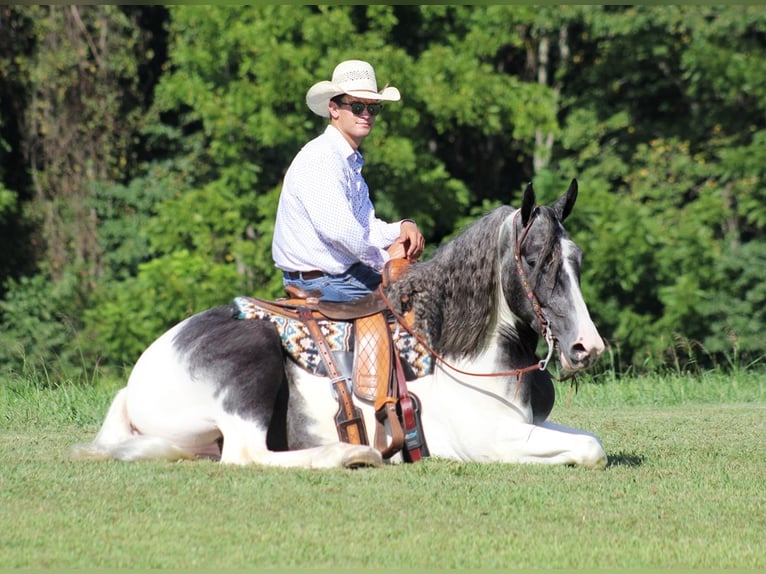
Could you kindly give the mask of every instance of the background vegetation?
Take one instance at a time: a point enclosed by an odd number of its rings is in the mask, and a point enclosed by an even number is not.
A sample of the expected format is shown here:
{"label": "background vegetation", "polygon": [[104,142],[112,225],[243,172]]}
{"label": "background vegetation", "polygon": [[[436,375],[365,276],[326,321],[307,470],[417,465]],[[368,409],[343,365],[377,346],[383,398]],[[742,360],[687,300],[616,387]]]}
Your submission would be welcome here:
{"label": "background vegetation", "polygon": [[281,283],[269,257],[272,225],[281,179],[294,153],[324,126],[304,105],[306,89],[345,58],[362,58],[374,63],[380,83],[389,81],[403,91],[403,102],[388,106],[365,145],[366,173],[380,216],[416,218],[432,249],[495,204],[516,202],[526,181],[533,180],[542,202],[558,197],[573,176],[581,182],[581,196],[568,228],[584,250],[583,287],[596,323],[611,345],[614,370],[748,366],[762,361],[766,316],[766,90],[766,13],[758,6],[130,6],[5,6],[0,13],[0,370],[17,375],[46,368],[45,381],[71,375],[89,382],[97,371],[120,374],[155,336],[186,315],[242,294],[277,296]]}

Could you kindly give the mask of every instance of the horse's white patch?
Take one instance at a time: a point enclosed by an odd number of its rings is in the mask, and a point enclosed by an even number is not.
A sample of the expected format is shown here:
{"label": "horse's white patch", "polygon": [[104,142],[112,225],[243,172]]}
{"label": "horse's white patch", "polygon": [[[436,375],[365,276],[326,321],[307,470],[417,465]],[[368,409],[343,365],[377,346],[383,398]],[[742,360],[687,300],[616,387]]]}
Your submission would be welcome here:
{"label": "horse's white patch", "polygon": [[[569,297],[577,328],[577,332],[574,338],[574,345],[581,345],[586,356],[598,356],[604,351],[604,343],[591,317],[579,286],[579,281],[571,262],[576,246],[571,240],[565,240],[562,246],[563,269],[571,286]],[[561,349],[561,359],[565,367],[572,368],[566,356],[567,350]]]}
{"label": "horse's white patch", "polygon": [[338,434],[334,424],[334,416],[338,409],[338,403],[335,397],[328,378],[315,376],[294,365],[288,365],[288,372],[295,392],[291,392],[291,403],[289,408],[305,413],[300,420],[300,429],[288,428],[288,443],[296,448],[304,448],[310,445],[303,444],[302,439],[307,435],[320,440],[322,444],[327,444],[338,440]]}
{"label": "horse's white patch", "polygon": [[141,434],[162,437],[185,448],[196,449],[207,448],[221,435],[217,421],[226,415],[222,406],[223,393],[216,396],[216,386],[206,381],[193,379],[185,367],[185,363],[173,347],[172,341],[185,322],[183,322],[167,332],[146,349],[133,369],[127,384],[127,413],[134,428]]}

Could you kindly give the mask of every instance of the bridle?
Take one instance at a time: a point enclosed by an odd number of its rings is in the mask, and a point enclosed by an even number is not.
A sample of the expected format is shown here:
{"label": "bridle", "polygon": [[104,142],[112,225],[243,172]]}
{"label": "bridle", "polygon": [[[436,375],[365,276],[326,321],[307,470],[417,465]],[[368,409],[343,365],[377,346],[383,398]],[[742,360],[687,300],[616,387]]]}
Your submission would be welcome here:
{"label": "bridle", "polygon": [[[412,336],[431,354],[438,360],[455,372],[466,375],[480,377],[490,377],[513,376],[519,380],[522,374],[535,371],[545,371],[554,351],[556,340],[550,328],[550,323],[545,316],[521,263],[521,247],[538,212],[538,208],[535,208],[516,243],[514,258],[518,274],[527,297],[533,308],[539,323],[542,334],[548,345],[548,351],[545,359],[529,366],[513,370],[488,373],[475,373],[462,370],[449,363],[442,355],[435,351],[423,337],[410,327],[406,319],[397,312],[385,294],[382,285],[378,287],[378,292],[384,304],[393,315],[399,325]],[[514,236],[516,239],[516,222],[521,210],[518,210],[514,217]]]}
{"label": "bridle", "polygon": [[[532,212],[527,223],[522,230],[521,236],[515,239],[516,246],[514,253],[514,258],[518,275],[526,295],[536,315],[540,328],[540,332],[548,345],[548,353],[545,360],[540,361],[540,370],[545,370],[554,350],[556,340],[550,328],[550,322],[545,315],[530,283],[521,261],[521,247],[530,229],[535,218],[539,211],[537,206]],[[514,216],[514,234],[516,237],[516,222],[522,210],[518,210]]]}

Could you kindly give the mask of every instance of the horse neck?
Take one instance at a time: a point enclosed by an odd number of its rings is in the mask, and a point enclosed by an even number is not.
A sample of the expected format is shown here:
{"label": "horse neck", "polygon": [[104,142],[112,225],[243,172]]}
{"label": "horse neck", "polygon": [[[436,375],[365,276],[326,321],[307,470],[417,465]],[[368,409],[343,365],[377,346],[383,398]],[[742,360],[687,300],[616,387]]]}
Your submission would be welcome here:
{"label": "horse neck", "polygon": [[388,293],[393,300],[404,301],[402,310],[412,309],[415,319],[415,327],[420,333],[429,337],[435,350],[445,356],[468,357],[478,354],[495,338],[499,324],[498,309],[502,305],[499,272],[499,242],[501,227],[516,210],[506,206],[495,210],[473,224],[453,240],[439,248],[431,260],[413,265],[406,275],[390,287]]}

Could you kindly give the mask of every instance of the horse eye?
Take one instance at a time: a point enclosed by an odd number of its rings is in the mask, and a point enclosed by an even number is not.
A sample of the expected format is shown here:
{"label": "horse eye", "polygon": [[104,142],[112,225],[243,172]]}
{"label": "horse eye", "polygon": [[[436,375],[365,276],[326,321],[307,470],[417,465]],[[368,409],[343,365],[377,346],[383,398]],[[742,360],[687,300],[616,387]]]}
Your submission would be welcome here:
{"label": "horse eye", "polygon": [[526,259],[528,266],[529,264],[530,268],[535,268],[537,261],[536,259],[532,258],[528,258]]}

